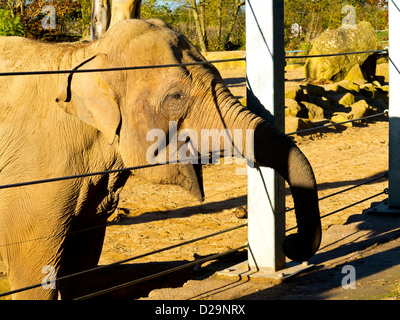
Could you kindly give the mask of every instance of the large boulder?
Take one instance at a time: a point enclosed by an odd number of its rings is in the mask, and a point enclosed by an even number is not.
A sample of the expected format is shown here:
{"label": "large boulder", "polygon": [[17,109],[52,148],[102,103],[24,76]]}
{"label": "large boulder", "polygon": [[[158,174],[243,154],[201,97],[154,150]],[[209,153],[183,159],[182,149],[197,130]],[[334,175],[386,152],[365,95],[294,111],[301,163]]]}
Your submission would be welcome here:
{"label": "large boulder", "polygon": [[[377,39],[374,29],[370,23],[363,21],[353,27],[339,27],[338,29],[328,30],[321,34],[314,42],[310,55],[315,55],[337,53],[357,52],[362,51],[377,50],[378,46]],[[346,55],[328,57],[308,58],[305,67],[306,77],[313,79],[324,79],[336,81],[343,80],[354,66],[358,64],[362,70],[362,74],[366,77],[374,76],[376,64],[376,55],[369,53],[364,54]]]}

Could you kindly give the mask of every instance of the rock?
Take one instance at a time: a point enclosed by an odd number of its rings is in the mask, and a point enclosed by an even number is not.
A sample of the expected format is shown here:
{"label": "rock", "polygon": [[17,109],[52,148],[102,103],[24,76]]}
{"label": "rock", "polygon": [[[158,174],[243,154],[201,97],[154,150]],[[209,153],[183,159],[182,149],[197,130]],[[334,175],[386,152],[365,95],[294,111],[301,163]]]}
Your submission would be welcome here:
{"label": "rock", "polygon": [[359,64],[355,64],[346,75],[345,80],[346,80],[357,83],[366,83],[367,81],[367,77],[364,73]]}
{"label": "rock", "polygon": [[352,105],[350,115],[354,116],[353,117],[353,119],[361,118],[372,114],[373,109],[372,108],[365,100],[360,100]]}
{"label": "rock", "polygon": [[294,71],[303,67],[301,64],[289,64],[285,67],[285,71]]}
{"label": "rock", "polygon": [[300,103],[308,110],[308,119],[313,120],[323,119],[325,118],[324,113],[324,109],[320,107],[315,104],[308,102],[303,101],[303,102]]}
{"label": "rock", "polygon": [[379,99],[377,100],[382,100],[387,106],[389,103],[389,94],[387,90],[386,86],[382,87],[376,88],[374,96],[374,100]]}
{"label": "rock", "polygon": [[[347,121],[352,119],[352,116],[346,113],[338,112],[339,113],[335,113],[331,118],[331,121],[337,123],[339,123]],[[342,124],[347,127],[353,127],[353,125],[350,121],[349,123]]]}
{"label": "rock", "polygon": [[379,98],[372,100],[371,104],[376,108],[380,110],[382,112],[387,109],[388,109],[388,104],[383,100]]}
{"label": "rock", "polygon": [[378,64],[376,67],[376,76],[378,77],[382,77],[382,79],[381,83],[388,83],[389,81],[389,64],[387,63],[381,63],[383,64]]}
{"label": "rock", "polygon": [[307,84],[306,86],[307,94],[311,96],[317,96],[321,97],[326,95],[326,93],[325,88],[320,86],[311,84]]}
{"label": "rock", "polygon": [[355,96],[352,94],[348,92],[339,100],[339,104],[345,106],[350,106],[355,103]]}
{"label": "rock", "polygon": [[[353,28],[346,28],[340,27],[337,29],[327,30],[320,35],[314,42],[310,55],[353,52],[371,50],[377,50],[377,38],[374,29],[370,23],[363,21],[358,24]],[[346,55],[328,57],[308,58],[305,67],[306,77],[314,79],[324,79],[338,81],[343,80],[355,64],[362,66],[371,55],[367,53],[366,54]],[[366,69],[371,69],[371,65],[373,65],[373,61],[368,61]]]}
{"label": "rock", "polygon": [[370,99],[374,98],[375,96],[375,86],[371,83],[367,83],[360,86],[360,92],[365,98]]}
{"label": "rock", "polygon": [[334,108],[332,104],[331,103],[330,99],[326,98],[328,97],[312,96],[311,99],[312,102],[318,106],[326,110],[334,110]]}
{"label": "rock", "polygon": [[285,91],[285,98],[287,98],[299,101],[303,100],[305,96],[304,95],[303,89],[300,87],[293,87],[291,88],[287,88]]}
{"label": "rock", "polygon": [[388,95],[389,91],[389,85],[384,85],[380,87],[380,90],[385,91]]}
{"label": "rock", "polygon": [[313,125],[311,121],[307,119],[304,119],[296,117],[286,117],[285,120],[285,132],[288,133],[293,133],[302,130],[313,128]]}
{"label": "rock", "polygon": [[380,82],[376,80],[374,81],[372,81],[372,83],[375,87],[380,88],[381,86]]}
{"label": "rock", "polygon": [[285,114],[286,116],[301,117],[305,117],[307,113],[303,109],[296,100],[287,98],[285,98]]}
{"label": "rock", "polygon": [[334,84],[332,90],[335,91],[340,94],[349,92],[355,94],[359,92],[360,92],[360,86],[357,84],[347,80],[343,80]]}

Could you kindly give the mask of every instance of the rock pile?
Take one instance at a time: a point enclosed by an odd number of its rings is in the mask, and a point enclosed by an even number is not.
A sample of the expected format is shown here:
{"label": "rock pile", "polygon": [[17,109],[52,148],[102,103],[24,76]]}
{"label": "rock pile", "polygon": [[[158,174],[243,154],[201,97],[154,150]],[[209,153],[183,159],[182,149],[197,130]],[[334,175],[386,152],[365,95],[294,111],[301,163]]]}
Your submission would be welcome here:
{"label": "rock pile", "polygon": [[[285,97],[286,132],[290,133],[313,127],[315,122],[343,122],[348,120],[355,119],[382,112],[388,108],[389,100],[389,85],[385,81],[380,82],[376,81],[369,83],[365,81],[357,83],[349,80],[343,80],[339,82],[320,85],[309,83],[299,83],[286,88]],[[348,123],[347,126],[352,126],[352,123]]]}

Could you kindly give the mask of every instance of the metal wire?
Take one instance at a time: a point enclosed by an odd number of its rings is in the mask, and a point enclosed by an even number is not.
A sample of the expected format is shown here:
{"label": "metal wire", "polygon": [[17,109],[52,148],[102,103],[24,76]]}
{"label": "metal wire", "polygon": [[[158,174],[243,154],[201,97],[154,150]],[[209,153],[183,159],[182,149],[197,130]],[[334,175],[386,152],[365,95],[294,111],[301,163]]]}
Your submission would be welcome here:
{"label": "metal wire", "polygon": [[378,114],[367,116],[361,118],[353,119],[341,122],[328,124],[328,125],[321,126],[313,128],[306,129],[297,131],[295,132],[285,134],[287,135],[293,135],[301,133],[310,132],[316,130],[322,129],[334,126],[337,126],[349,123],[365,120],[377,117],[384,115],[387,115],[389,112],[389,110],[385,110],[384,112]]}
{"label": "metal wire", "polygon": [[204,156],[186,158],[179,160],[175,160],[166,162],[162,162],[153,164],[142,165],[131,167],[109,170],[75,175],[60,177],[32,181],[10,184],[4,185],[0,185],[0,190],[10,188],[40,184],[59,181],[68,180],[78,178],[88,177],[98,175],[109,174],[121,172],[130,171],[158,166],[172,164],[176,164],[181,162],[185,162],[198,161],[203,162],[203,160],[209,160],[211,154],[212,155],[218,154],[218,152],[211,152],[210,155]]}
{"label": "metal wire", "polygon": [[349,55],[353,55],[371,53],[377,53],[386,54],[389,52],[386,50],[369,50],[365,51],[354,52],[340,53],[335,53],[327,54],[313,55],[293,56],[285,56],[285,59],[296,59],[309,58],[328,57],[340,56]]}
{"label": "metal wire", "polygon": [[[89,269],[69,275],[63,276],[54,280],[57,282],[63,280],[70,279],[79,276],[113,267],[118,265],[142,258],[169,250],[189,244],[212,237],[242,228],[247,226],[248,223],[237,226],[204,236],[190,240],[174,245],[166,247],[143,254],[115,262],[110,264]],[[40,283],[6,292],[0,293],[0,297],[1,297],[37,288],[43,285]]]}
{"label": "metal wire", "polygon": [[218,258],[246,248],[249,246],[247,244],[242,246],[217,254],[201,259],[170,269],[138,279],[128,282],[106,289],[90,294],[80,297],[74,300],[84,300],[98,296],[104,294],[117,290],[139,283],[153,279],[168,274],[184,269],[201,264],[208,261],[214,260]]}
{"label": "metal wire", "polygon": [[[199,157],[195,157],[187,158],[180,160],[143,165],[131,167],[89,173],[68,176],[52,178],[47,179],[24,182],[4,185],[0,185],[0,190],[3,189],[32,185],[60,181],[99,175],[130,171],[147,168],[170,164],[176,164],[181,162],[200,161],[204,159],[209,159],[209,156],[201,156]],[[337,123],[334,123],[326,125],[313,128],[306,129],[286,134],[287,135],[293,135],[313,131],[330,127],[342,125],[348,123],[365,120],[385,115],[390,111],[386,110],[381,113],[360,118]]]}
{"label": "metal wire", "polygon": [[[321,219],[345,210],[352,207],[367,201],[377,197],[384,194],[388,194],[388,189],[385,189],[385,190],[379,193],[364,199],[349,205],[342,208],[329,213],[321,216]],[[293,227],[288,229],[286,229],[286,232],[294,230],[298,227],[296,226]]]}
{"label": "metal wire", "polygon": [[[96,72],[106,72],[164,68],[199,65],[227,62],[236,61],[245,61],[245,58],[229,59],[186,63],[144,66],[126,67],[99,69],[69,70],[31,71],[19,72],[1,72],[0,76],[46,75],[55,74],[85,73]],[[246,245],[202,259],[171,269],[129,282],[107,289],[82,297],[78,298],[78,300],[91,298],[106,293],[128,286],[174,272],[209,261],[245,248],[248,246]],[[58,281],[67,279],[111,267],[137,259],[185,245],[197,241],[241,228],[247,226],[247,223],[239,226],[221,231],[216,233],[157,250],[148,253],[123,260],[107,265],[98,267],[55,279]],[[0,186],[1,189],[31,185],[65,180],[100,175],[146,168],[174,163],[178,163],[180,161],[172,162],[159,163],[119,169],[61,177],[6,185]],[[387,53],[387,51],[379,50],[319,55],[297,56],[286,56],[285,59],[327,57],[356,54],[373,53]],[[327,125],[319,127],[302,130],[286,134],[290,135],[307,132],[338,125],[363,120],[382,115],[387,114],[387,110],[380,114],[365,117]],[[385,188],[385,191],[320,217],[323,218],[329,216],[388,192]],[[0,293],[0,297],[39,287],[43,284],[37,284],[27,287],[18,289],[4,293]],[[347,189],[319,199],[323,200],[327,198],[382,178],[377,176],[377,178]],[[187,161],[198,159],[199,158],[188,158]],[[289,231],[297,227],[294,227],[285,231]],[[287,210],[289,211],[295,208]]]}
{"label": "metal wire", "polygon": [[[353,186],[340,191],[334,193],[323,197],[318,199],[318,201],[321,201],[329,198],[349,191],[365,185],[370,183],[374,182],[383,178],[387,178],[388,176],[388,172],[387,172],[384,174],[369,180]],[[293,207],[292,208],[288,208],[284,211],[286,212],[289,212],[294,210],[295,208]]]}
{"label": "metal wire", "polygon": [[124,71],[136,70],[151,69],[155,69],[166,68],[187,66],[202,65],[218,63],[238,61],[245,61],[245,58],[233,58],[231,59],[213,60],[207,61],[203,61],[187,63],[168,64],[156,65],[139,66],[123,67],[107,68],[95,69],[84,69],[62,70],[53,70],[33,71],[11,72],[1,72],[0,76],[14,76],[37,75],[47,75],[60,74],[83,73],[103,72]]}

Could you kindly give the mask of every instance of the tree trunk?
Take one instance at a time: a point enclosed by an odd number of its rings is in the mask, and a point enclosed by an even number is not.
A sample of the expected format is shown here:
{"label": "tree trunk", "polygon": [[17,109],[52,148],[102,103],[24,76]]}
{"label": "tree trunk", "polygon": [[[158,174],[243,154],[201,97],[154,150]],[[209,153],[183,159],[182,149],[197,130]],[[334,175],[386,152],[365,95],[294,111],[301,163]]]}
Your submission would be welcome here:
{"label": "tree trunk", "polygon": [[235,4],[234,15],[230,24],[229,25],[227,29],[227,32],[224,38],[223,45],[223,46],[225,50],[230,39],[232,33],[237,21],[237,19],[239,12],[241,6],[245,4],[245,1],[239,0],[235,0]]}
{"label": "tree trunk", "polygon": [[91,27],[91,36],[92,40],[96,40],[101,38],[108,28],[117,23],[124,20],[136,18],[140,18],[141,0],[112,0],[112,8],[111,5],[110,0],[93,0],[92,12]]}
{"label": "tree trunk", "polygon": [[114,25],[119,22],[125,20],[131,19],[140,18],[141,2],[141,0],[113,0],[112,3],[112,8],[111,21],[110,26]]}
{"label": "tree trunk", "polygon": [[203,0],[199,5],[199,7],[196,3],[196,0],[191,0],[191,6],[190,8],[194,18],[195,22],[196,30],[199,42],[199,44],[200,48],[203,53],[207,51],[207,38],[205,26],[205,4]]}
{"label": "tree trunk", "polygon": [[222,7],[223,5],[222,0],[219,0],[218,5],[217,11],[218,27],[218,40],[220,44],[222,41]]}
{"label": "tree trunk", "polygon": [[96,40],[101,38],[108,28],[110,24],[111,14],[111,5],[109,0],[93,0],[92,5],[91,27],[90,32],[91,30],[91,39]]}

